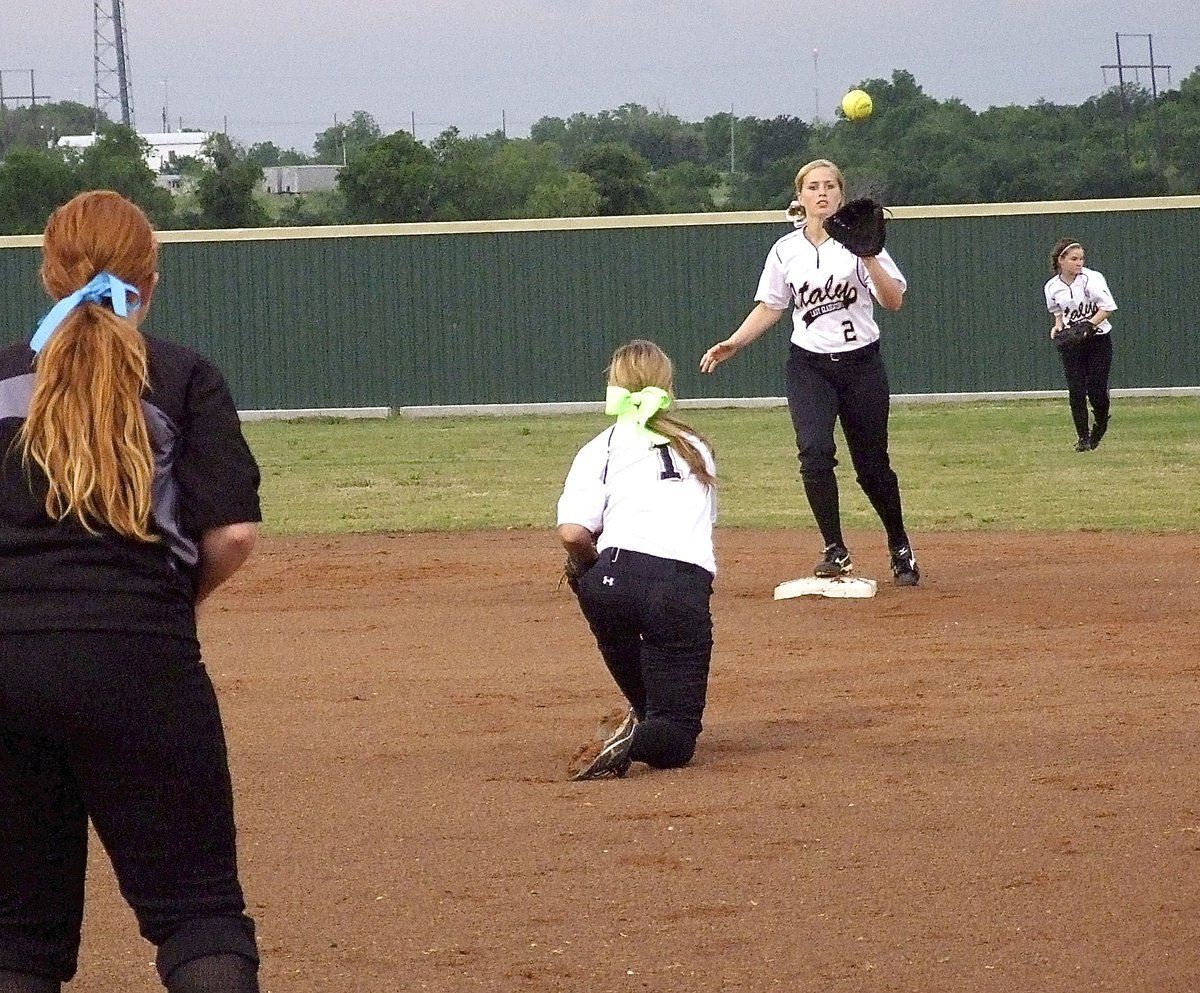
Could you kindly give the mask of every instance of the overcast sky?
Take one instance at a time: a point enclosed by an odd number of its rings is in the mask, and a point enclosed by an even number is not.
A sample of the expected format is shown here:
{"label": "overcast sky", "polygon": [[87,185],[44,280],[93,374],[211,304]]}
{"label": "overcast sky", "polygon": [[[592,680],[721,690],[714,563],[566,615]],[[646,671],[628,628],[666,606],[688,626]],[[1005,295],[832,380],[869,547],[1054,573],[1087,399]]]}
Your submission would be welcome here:
{"label": "overcast sky", "polygon": [[[412,129],[425,142],[452,125],[467,135],[504,129],[521,138],[540,117],[599,112],[632,102],[694,122],[731,109],[737,116],[831,117],[844,90],[857,83],[908,69],[926,93],[940,100],[958,97],[974,108],[1048,101],[1075,105],[1116,83],[1117,35],[1125,65],[1157,63],[1157,88],[1174,88],[1200,64],[1199,0],[887,0],[853,4],[744,0],[291,0],[273,4],[246,0],[124,0],[136,124],[142,132],[162,131],[165,105],[170,128],[226,129],[244,144],[268,140],[309,153],[316,134],[359,109],[372,113],[385,132]],[[31,68],[39,96],[93,103],[93,4],[83,0],[4,0],[0,55],[4,96],[28,95]],[[1128,72],[1150,89],[1149,69]]]}

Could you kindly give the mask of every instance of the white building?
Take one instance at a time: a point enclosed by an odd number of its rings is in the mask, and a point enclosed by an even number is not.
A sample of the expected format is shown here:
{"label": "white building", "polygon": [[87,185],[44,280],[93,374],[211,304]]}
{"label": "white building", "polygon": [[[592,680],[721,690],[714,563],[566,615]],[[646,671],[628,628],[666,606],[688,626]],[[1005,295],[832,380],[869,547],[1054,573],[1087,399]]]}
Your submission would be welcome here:
{"label": "white building", "polygon": [[[203,145],[213,136],[211,132],[180,131],[168,133],[139,133],[139,137],[151,146],[146,158],[147,165],[155,172],[174,171],[171,164],[178,158],[189,157],[204,159],[202,152]],[[95,143],[98,137],[95,133],[90,135],[64,136],[59,139],[59,146],[80,149],[89,147]]]}
{"label": "white building", "polygon": [[263,188],[265,192],[276,194],[299,194],[335,188],[337,175],[341,167],[336,165],[311,164],[302,165],[265,167],[263,171],[264,181]]}

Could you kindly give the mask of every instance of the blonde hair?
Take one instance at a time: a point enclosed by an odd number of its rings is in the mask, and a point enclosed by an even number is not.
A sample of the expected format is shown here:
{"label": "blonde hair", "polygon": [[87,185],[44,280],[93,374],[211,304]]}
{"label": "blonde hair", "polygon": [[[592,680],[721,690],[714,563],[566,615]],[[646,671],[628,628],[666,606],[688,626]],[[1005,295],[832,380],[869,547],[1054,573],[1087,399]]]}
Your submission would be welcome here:
{"label": "blonde hair", "polygon": [[[149,529],[155,461],[140,398],[149,381],[146,342],[132,320],[120,318],[104,303],[84,302],[68,313],[35,360],[35,386],[29,410],[18,436],[26,466],[36,462],[48,479],[45,512],[56,521],[72,517],[94,535],[101,524],[124,536],[148,542],[159,540]],[[58,301],[81,288],[100,272],[109,272],[138,289],[144,302],[153,288],[158,247],[151,225],[140,208],[113,191],[91,191],[79,195],[53,212],[45,226],[41,278],[49,296]]]}
{"label": "blonde hair", "polygon": [[803,165],[796,174],[794,181],[794,188],[797,198],[788,208],[787,215],[794,219],[800,219],[805,217],[805,212],[799,198],[805,179],[810,172],[818,168],[826,168],[832,171],[836,179],[843,201],[846,195],[846,185],[844,177],[838,166],[830,160],[821,158],[813,160]]}
{"label": "blonde hair", "polygon": [[[674,397],[672,361],[660,347],[653,342],[638,339],[618,348],[614,354],[608,370],[608,384],[636,392],[646,387],[658,387]],[[695,438],[711,448],[707,440],[692,428],[659,410],[647,423],[648,428],[668,438],[670,446],[684,459],[694,476],[706,486],[713,487],[716,481],[701,453],[691,439]]]}

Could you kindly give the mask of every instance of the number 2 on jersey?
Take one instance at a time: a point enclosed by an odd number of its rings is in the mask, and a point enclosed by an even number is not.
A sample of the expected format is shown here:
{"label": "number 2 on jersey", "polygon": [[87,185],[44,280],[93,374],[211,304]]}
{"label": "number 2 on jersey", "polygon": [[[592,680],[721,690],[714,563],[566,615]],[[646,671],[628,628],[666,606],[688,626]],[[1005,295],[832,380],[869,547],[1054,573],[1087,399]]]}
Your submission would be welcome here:
{"label": "number 2 on jersey", "polygon": [[857,340],[856,332],[853,324],[851,320],[847,319],[842,321],[842,327],[844,335],[844,340],[848,342]]}

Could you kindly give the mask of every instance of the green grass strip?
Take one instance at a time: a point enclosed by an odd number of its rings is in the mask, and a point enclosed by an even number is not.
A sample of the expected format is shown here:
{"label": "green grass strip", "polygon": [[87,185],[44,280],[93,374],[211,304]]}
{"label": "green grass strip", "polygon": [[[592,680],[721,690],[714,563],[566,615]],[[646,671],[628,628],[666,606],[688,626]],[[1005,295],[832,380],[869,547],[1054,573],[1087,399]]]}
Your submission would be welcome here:
{"label": "green grass strip", "polygon": [[[911,530],[1184,532],[1200,529],[1200,398],[1116,398],[1109,434],[1097,451],[1077,454],[1066,400],[909,404],[893,406],[890,450],[904,493],[907,521]],[[265,531],[276,534],[300,534],[553,527],[557,498],[575,451],[612,421],[599,414],[581,415],[320,420],[246,423],[245,432],[262,466]],[[813,526],[799,480],[790,420],[785,408],[688,410],[679,415],[714,442],[720,479],[719,525],[760,528]],[[876,527],[878,522],[854,480],[853,469],[839,435],[840,478],[844,525],[850,529]]]}

